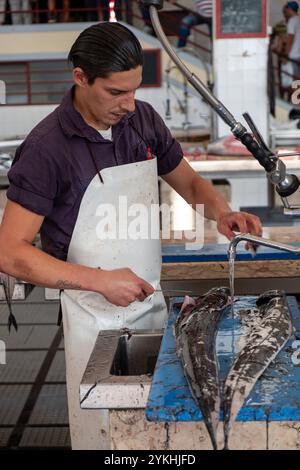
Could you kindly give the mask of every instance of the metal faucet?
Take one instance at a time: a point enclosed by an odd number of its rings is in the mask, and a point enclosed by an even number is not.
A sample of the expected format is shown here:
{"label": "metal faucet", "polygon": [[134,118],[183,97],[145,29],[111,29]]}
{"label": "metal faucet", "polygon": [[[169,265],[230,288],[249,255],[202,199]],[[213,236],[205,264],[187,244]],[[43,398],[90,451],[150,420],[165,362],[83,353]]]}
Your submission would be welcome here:
{"label": "metal faucet", "polygon": [[254,246],[259,245],[270,247],[280,250],[285,251],[296,254],[300,254],[300,247],[296,247],[291,245],[279,242],[256,236],[249,234],[238,234],[230,241],[228,252],[228,256],[230,259],[235,258],[237,244],[241,241],[247,241],[252,242]]}
{"label": "metal faucet", "polygon": [[264,140],[254,122],[248,113],[244,113],[243,116],[252,132],[248,132],[247,128],[240,122],[238,122],[228,109],[196,75],[190,71],[182,60],[181,60],[172,47],[162,28],[158,14],[158,10],[163,8],[164,0],[139,0],[139,3],[148,8],[153,28],[164,49],[175,64],[182,73],[188,83],[193,86],[196,90],[209,105],[230,128],[234,136],[241,141],[258,162],[266,171],[269,180],[275,187],[277,192],[281,198],[284,206],[284,214],[292,216],[296,216],[300,215],[300,206],[295,206],[290,204],[287,198],[296,192],[300,188],[300,183],[299,179],[296,175],[287,173],[285,164],[278,158],[278,154],[274,153],[267,145]]}

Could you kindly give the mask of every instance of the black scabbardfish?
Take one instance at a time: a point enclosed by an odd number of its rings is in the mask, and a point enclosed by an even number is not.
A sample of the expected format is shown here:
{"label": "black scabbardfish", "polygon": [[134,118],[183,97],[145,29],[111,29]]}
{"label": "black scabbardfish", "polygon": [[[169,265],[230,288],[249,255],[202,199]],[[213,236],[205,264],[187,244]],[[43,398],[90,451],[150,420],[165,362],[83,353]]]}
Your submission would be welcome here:
{"label": "black scabbardfish", "polygon": [[196,402],[200,409],[214,449],[217,449],[216,431],[219,422],[220,404],[220,393],[217,358],[216,359],[215,342],[219,322],[223,309],[229,304],[230,298],[230,290],[226,287],[214,288],[194,301],[194,303],[183,308],[176,321],[174,328],[174,332],[176,340],[176,347],[177,353],[181,360],[186,378],[192,394]]}
{"label": "black scabbardfish", "polygon": [[291,336],[293,330],[290,310],[284,292],[276,291],[267,291],[258,298],[256,304],[258,308],[256,317],[256,321],[250,332],[245,345],[239,353],[234,362],[229,372],[225,381],[223,402],[224,418],[224,449],[228,449],[228,443],[230,434],[230,430],[235,419],[246,398],[250,393],[258,379],[283,347]]}

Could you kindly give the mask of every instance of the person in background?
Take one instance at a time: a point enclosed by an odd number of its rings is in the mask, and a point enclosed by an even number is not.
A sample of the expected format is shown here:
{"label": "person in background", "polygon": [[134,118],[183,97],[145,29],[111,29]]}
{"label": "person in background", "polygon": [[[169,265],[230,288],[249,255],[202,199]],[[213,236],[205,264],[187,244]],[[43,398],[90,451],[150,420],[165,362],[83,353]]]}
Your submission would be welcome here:
{"label": "person in background", "polygon": [[0,0],[0,25],[4,25],[5,24],[6,16],[6,0]]}
{"label": "person in background", "polygon": [[281,20],[273,26],[272,31],[271,40],[272,46],[272,50],[280,55],[287,55],[286,51],[287,35],[287,24],[289,19],[288,14],[288,8],[286,4],[285,4],[282,9],[283,19]]}
{"label": "person in background", "polygon": [[[29,0],[8,0],[8,4],[11,15],[11,20],[12,24],[32,24],[32,16],[31,5]],[[6,0],[0,0],[0,25],[5,23],[6,12],[6,8],[7,4]]]}
{"label": "person in background", "polygon": [[281,97],[284,98],[285,95],[290,93],[290,88],[293,81],[293,64],[288,59],[288,55],[287,46],[288,42],[287,31],[287,23],[289,19],[288,14],[288,6],[285,4],[282,10],[283,16],[284,18],[273,26],[270,38],[270,51],[269,62],[271,60],[269,72],[269,83],[272,79],[273,87],[275,90],[275,85],[274,70],[278,73],[279,88]]}
{"label": "person in background", "polygon": [[69,22],[70,12],[70,1],[68,0],[48,0],[48,21],[49,23],[60,22]]}
{"label": "person in background", "polygon": [[[102,21],[109,21],[110,15],[109,0],[84,0],[84,7],[91,10],[90,11],[86,11],[85,16],[85,21],[95,22],[99,20]],[[116,14],[116,19],[121,22],[122,18],[122,0],[115,0],[115,5],[114,9]]]}
{"label": "person in background", "polygon": [[144,26],[143,30],[146,34],[153,35],[154,37],[155,33],[152,24],[150,15],[149,10],[150,9],[142,5],[140,5],[140,11],[144,22]]}
{"label": "person in background", "polygon": [[286,16],[288,17],[287,28],[287,54],[293,65],[293,71],[294,79],[300,78],[300,18],[298,14],[299,6],[297,1],[291,1],[286,3]]}
{"label": "person in background", "polygon": [[34,0],[30,3],[32,3],[33,13],[33,17],[34,23],[48,23],[49,18],[48,15],[49,6],[48,4],[48,0]]}
{"label": "person in background", "polygon": [[[182,19],[179,31],[179,37],[177,45],[178,49],[179,48],[185,47],[188,38],[190,34],[191,28],[198,25],[207,24],[209,31],[211,37],[212,33],[212,26],[213,4],[213,0],[195,0],[195,5],[196,13],[190,13]],[[175,4],[178,0],[169,0],[171,4]]]}
{"label": "person in background", "polygon": [[[109,21],[110,16],[109,5],[110,1],[108,0],[99,0],[96,2],[100,5],[101,9],[102,19],[104,21]],[[117,22],[122,20],[122,0],[115,0],[115,4],[114,8],[116,15]]]}

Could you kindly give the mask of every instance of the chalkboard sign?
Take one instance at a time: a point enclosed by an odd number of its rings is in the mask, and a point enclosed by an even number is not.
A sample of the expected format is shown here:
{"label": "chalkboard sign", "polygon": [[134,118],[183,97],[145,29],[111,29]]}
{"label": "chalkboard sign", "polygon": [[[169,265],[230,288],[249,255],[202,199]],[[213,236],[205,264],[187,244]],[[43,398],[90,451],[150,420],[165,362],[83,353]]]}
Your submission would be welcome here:
{"label": "chalkboard sign", "polygon": [[265,37],[267,29],[267,11],[266,0],[216,0],[216,38],[258,37]]}

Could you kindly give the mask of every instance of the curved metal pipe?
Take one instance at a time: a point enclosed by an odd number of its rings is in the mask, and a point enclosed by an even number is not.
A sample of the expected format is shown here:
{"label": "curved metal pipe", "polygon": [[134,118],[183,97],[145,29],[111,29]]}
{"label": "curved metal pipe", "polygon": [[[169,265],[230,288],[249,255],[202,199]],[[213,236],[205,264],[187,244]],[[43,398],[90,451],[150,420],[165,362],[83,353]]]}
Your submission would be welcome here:
{"label": "curved metal pipe", "polygon": [[[169,56],[174,62],[190,84],[197,90],[204,99],[229,127],[236,138],[241,141],[266,171],[271,183],[275,185],[278,193],[281,197],[286,198],[298,190],[300,184],[297,176],[286,174],[284,165],[281,160],[268,149],[255,125],[248,114],[243,114],[255,137],[253,137],[241,123],[237,121],[234,117],[221,101],[219,101],[197,76],[192,73],[179,58],[173,49],[164,32],[161,26],[157,11],[163,7],[163,0],[140,0],[141,3],[149,8],[149,12],[153,28],[158,38]],[[294,207],[286,208],[286,213],[293,213]]]}
{"label": "curved metal pipe", "polygon": [[237,122],[234,117],[229,111],[211,92],[201,81],[198,77],[189,71],[189,70],[176,54],[166,36],[161,26],[156,7],[152,5],[148,7],[153,27],[157,36],[168,54],[189,82],[203,97],[208,103],[218,114],[231,129],[233,129],[241,125]]}
{"label": "curved metal pipe", "polygon": [[228,255],[229,258],[235,257],[237,244],[241,241],[247,241],[252,243],[255,245],[260,245],[269,247],[288,252],[295,254],[300,254],[300,248],[287,244],[270,240],[265,238],[252,235],[247,233],[245,234],[239,234],[234,237],[229,244]]}

